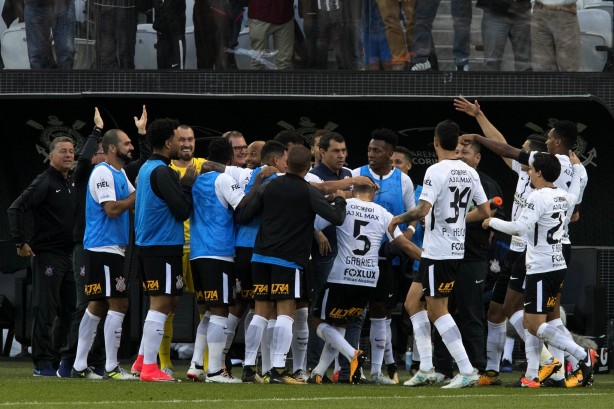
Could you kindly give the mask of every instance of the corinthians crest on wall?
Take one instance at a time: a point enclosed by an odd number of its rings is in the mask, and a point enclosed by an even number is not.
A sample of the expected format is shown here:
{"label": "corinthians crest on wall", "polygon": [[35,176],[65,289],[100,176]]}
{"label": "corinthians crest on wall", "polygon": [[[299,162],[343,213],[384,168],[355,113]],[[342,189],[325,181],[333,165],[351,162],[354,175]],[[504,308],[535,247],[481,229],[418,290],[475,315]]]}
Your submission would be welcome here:
{"label": "corinthians crest on wall", "polygon": [[42,124],[32,119],[28,120],[26,124],[40,132],[40,144],[36,144],[36,151],[44,157],[44,164],[49,160],[49,147],[52,141],[58,137],[68,137],[72,139],[74,144],[75,153],[79,153],[84,144],[85,138],[78,132],[87,124],[80,120],[75,120],[71,126],[66,125],[59,117],[53,115],[47,116],[47,122]]}

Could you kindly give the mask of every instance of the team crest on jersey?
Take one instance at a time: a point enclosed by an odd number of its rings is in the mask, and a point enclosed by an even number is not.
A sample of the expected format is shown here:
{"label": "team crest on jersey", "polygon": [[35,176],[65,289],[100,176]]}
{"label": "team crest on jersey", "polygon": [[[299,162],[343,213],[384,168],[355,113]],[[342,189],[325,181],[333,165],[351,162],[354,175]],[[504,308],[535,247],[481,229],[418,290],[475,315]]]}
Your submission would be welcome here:
{"label": "team crest on jersey", "polygon": [[176,277],[177,280],[176,285],[176,289],[181,290],[184,286],[183,276],[180,275]]}
{"label": "team crest on jersey", "polygon": [[86,268],[85,265],[81,265],[80,268],[79,275],[82,277],[84,277],[86,272]]}
{"label": "team crest on jersey", "polygon": [[116,278],[116,290],[121,293],[122,292],[126,291],[127,286],[126,285],[125,278],[120,276],[121,277]]}
{"label": "team crest on jersey", "polygon": [[316,124],[308,117],[304,116],[299,118],[299,123],[297,127],[293,126],[288,122],[281,120],[276,124],[283,128],[295,131],[299,133],[304,137],[307,142],[311,144],[313,141],[313,136],[316,131],[321,128],[326,130],[331,131],[335,130],[339,125],[335,123],[331,122],[327,122],[323,127],[317,127]]}
{"label": "team crest on jersey", "polygon": [[51,266],[47,266],[44,272],[45,275],[49,277],[53,276],[54,268]]}
{"label": "team crest on jersey", "polygon": [[44,156],[44,162],[49,161],[49,155],[48,150],[52,141],[58,137],[70,137],[73,141],[75,154],[79,152],[84,144],[85,139],[78,131],[86,125],[86,122],[79,120],[75,120],[70,127],[66,125],[57,116],[49,115],[45,126],[32,119],[28,120],[26,124],[41,132],[40,140],[43,146],[36,144],[36,149],[38,153]]}
{"label": "team crest on jersey", "polygon": [[[578,133],[576,145],[572,149],[580,159],[585,167],[589,165],[589,164],[598,167],[594,160],[597,156],[596,148],[589,149],[588,141],[582,137],[581,133],[589,127],[582,123],[577,123],[577,127]],[[535,131],[541,134],[544,134],[546,130],[554,127],[559,120],[558,118],[549,118],[545,129],[538,125],[532,122],[525,124],[526,127]]]}
{"label": "team crest on jersey", "polygon": [[490,271],[494,273],[499,273],[501,270],[500,264],[498,259],[492,259],[494,260],[490,260]]}

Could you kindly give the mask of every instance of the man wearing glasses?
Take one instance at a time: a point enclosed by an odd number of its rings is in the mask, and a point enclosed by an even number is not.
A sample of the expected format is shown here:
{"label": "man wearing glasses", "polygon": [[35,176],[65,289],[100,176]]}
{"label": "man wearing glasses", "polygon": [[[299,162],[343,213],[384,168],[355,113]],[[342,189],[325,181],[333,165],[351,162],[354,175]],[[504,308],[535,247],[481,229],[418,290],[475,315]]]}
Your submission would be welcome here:
{"label": "man wearing glasses", "polygon": [[224,132],[223,137],[228,140],[233,148],[233,157],[231,161],[231,166],[245,167],[246,163],[247,155],[247,150],[248,146],[244,137],[240,132],[236,131],[229,131],[225,133]]}

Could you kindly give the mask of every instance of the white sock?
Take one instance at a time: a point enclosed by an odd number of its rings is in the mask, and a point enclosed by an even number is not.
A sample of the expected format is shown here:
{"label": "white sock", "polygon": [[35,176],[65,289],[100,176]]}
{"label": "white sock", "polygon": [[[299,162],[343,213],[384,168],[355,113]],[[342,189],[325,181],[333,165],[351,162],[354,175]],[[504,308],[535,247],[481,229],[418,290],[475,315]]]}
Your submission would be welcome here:
{"label": "white sock", "polygon": [[276,323],[276,318],[269,320],[266,328],[262,337],[261,350],[262,372],[263,374],[267,372],[271,369],[273,364],[272,359],[273,354],[271,350],[274,330]]}
{"label": "white sock", "polygon": [[392,319],[386,318],[386,346],[384,354],[384,361],[386,365],[393,364],[395,363],[392,344],[392,331],[391,327]]}
{"label": "white sock", "polygon": [[227,335],[222,355],[222,361],[223,365],[225,364],[226,356],[229,350],[232,345],[236,333],[236,329],[240,322],[240,317],[236,317],[235,315],[229,313],[227,320],[227,329],[226,333]]}
{"label": "white sock", "polygon": [[125,315],[125,314],[116,311],[108,310],[104,326],[104,334],[105,344],[106,360],[105,369],[109,372],[116,368],[119,364],[117,356],[121,341],[122,325]]}
{"label": "white sock", "polygon": [[445,314],[435,321],[434,324],[442,338],[443,341],[458,367],[461,374],[471,374],[473,371],[473,367],[470,362],[467,354],[462,342],[461,334],[455,322],[450,314]]}
{"label": "white sock", "polygon": [[79,336],[76,355],[73,368],[78,371],[84,371],[87,367],[87,358],[97,332],[97,327],[101,318],[92,314],[86,309],[79,327]]}
{"label": "white sock", "polygon": [[531,334],[529,330],[525,329],[525,353],[527,360],[527,367],[525,375],[526,379],[532,380],[533,379],[538,378],[539,364],[539,360],[540,352],[543,346],[543,341]]}
{"label": "white sock", "polygon": [[381,372],[381,368],[385,352],[387,336],[386,323],[386,318],[371,318],[370,336],[371,350],[371,374],[378,374]]}
{"label": "white sock", "polygon": [[415,336],[414,336],[413,340],[412,349],[412,361],[419,362],[421,361],[420,356],[420,352],[417,346],[417,344]]}
{"label": "white sock", "polygon": [[139,346],[139,350],[138,355],[144,355],[144,339],[142,338]]}
{"label": "white sock", "polygon": [[353,359],[356,349],[351,346],[345,339],[345,329],[334,327],[329,324],[325,323],[321,323],[318,327],[316,331],[317,335],[347,358],[349,362]]}
{"label": "white sock", "polygon": [[245,342],[245,366],[255,366],[256,364],[257,353],[263,339],[263,333],[265,332],[268,322],[268,320],[259,315],[254,315],[246,331]]}
{"label": "white sock", "polygon": [[218,372],[222,369],[224,365],[222,357],[227,335],[226,333],[227,329],[227,317],[220,316],[211,314],[210,321],[207,330],[207,345],[209,349],[208,362],[208,373],[213,374]]}
{"label": "white sock", "polygon": [[[339,353],[338,349],[336,348],[328,342],[325,342],[319,361],[317,365],[313,370],[312,373],[318,374],[322,376],[325,374],[332,361],[338,357]],[[338,331],[343,338],[345,335],[345,328],[334,327],[334,329]]]}
{"label": "white sock", "polygon": [[144,357],[143,364],[157,364],[157,356],[161,341],[164,334],[164,324],[167,318],[167,315],[157,311],[149,310],[144,323],[143,332],[143,353]]}
{"label": "white sock", "polygon": [[245,317],[244,324],[244,334],[246,340],[247,338],[247,329],[248,329],[255,314],[253,309],[249,309]]}
{"label": "white sock", "polygon": [[[573,336],[571,332],[565,327],[561,319],[557,319],[557,320],[550,321],[560,330],[571,340],[573,340]],[[571,364],[572,368],[576,368],[578,364],[578,360],[573,356],[570,354],[566,352],[564,352],[564,356],[569,362]],[[562,367],[559,371],[563,373],[564,375],[564,368]],[[564,363],[564,361],[560,362]]]}
{"label": "white sock", "polygon": [[416,346],[420,359],[420,370],[427,373],[433,369],[432,358],[432,347],[433,349],[431,338],[431,325],[426,311],[424,310],[410,317],[413,327]]}
{"label": "white sock", "polygon": [[523,318],[524,312],[520,310],[514,313],[509,319],[509,320],[512,325],[516,330],[516,331],[523,341],[525,341],[524,336],[525,338],[525,334],[523,322]]}
{"label": "white sock", "polygon": [[290,317],[285,315],[278,315],[276,324],[274,329],[271,350],[273,354],[273,358],[272,367],[277,368],[285,368],[286,364],[286,358],[291,346],[293,337],[292,330],[294,320]]}
{"label": "white sock", "polygon": [[554,346],[564,351],[567,351],[579,361],[585,360],[587,352],[581,347],[567,337],[562,331],[555,327],[546,323],[542,323],[538,329],[537,333],[537,337]]}
{"label": "white sock", "polygon": [[293,327],[293,336],[291,345],[293,362],[293,373],[304,368],[304,363],[306,358],[309,334],[308,319],[308,308],[298,308],[296,311]]}
{"label": "white sock", "polygon": [[204,364],[204,354],[207,347],[207,332],[211,314],[208,310],[203,316],[197,328],[194,347],[193,356],[191,362],[203,368]]}
{"label": "white sock", "polygon": [[[558,360],[563,364],[564,364],[565,360],[565,352],[557,348],[552,345],[548,345],[548,350],[552,356]],[[554,380],[560,380],[564,379],[565,375],[565,370],[562,364],[561,367],[554,373],[550,377]],[[563,329],[565,328],[560,318],[554,320],[548,321],[548,324],[552,325],[563,332],[567,337],[567,335]]]}
{"label": "white sock", "polygon": [[513,360],[513,351],[515,342],[514,338],[506,336],[505,341],[505,343],[503,351],[503,355],[502,359],[507,360],[511,363]]}
{"label": "white sock", "polygon": [[505,345],[506,321],[499,323],[493,323],[488,320],[488,331],[486,345],[486,351],[487,361],[486,370],[493,370],[499,372],[500,368],[501,355]]}

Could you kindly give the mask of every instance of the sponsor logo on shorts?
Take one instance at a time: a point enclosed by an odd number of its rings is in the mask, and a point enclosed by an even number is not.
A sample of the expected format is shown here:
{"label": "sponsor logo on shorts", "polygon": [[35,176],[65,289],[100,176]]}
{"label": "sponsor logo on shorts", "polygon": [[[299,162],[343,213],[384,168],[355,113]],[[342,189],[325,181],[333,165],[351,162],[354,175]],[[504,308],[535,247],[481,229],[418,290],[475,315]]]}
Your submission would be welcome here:
{"label": "sponsor logo on shorts", "polygon": [[45,275],[49,277],[53,276],[53,274],[54,268],[51,266],[47,266],[44,272]]}
{"label": "sponsor logo on shorts", "polygon": [[159,281],[157,280],[148,280],[144,282],[143,285],[144,290],[149,291],[155,291],[159,290]]}
{"label": "sponsor logo on shorts", "polygon": [[204,301],[204,298],[203,291],[196,291],[195,293],[195,297],[197,301]]}
{"label": "sponsor logo on shorts", "polygon": [[102,294],[102,288],[100,283],[96,283],[94,284],[86,284],[85,287],[85,295],[87,296],[99,294]]}
{"label": "sponsor logo on shorts", "polygon": [[119,277],[115,279],[116,283],[116,290],[121,293],[122,292],[126,291],[127,287],[125,280],[125,278],[120,276],[121,277]]}
{"label": "sponsor logo on shorts", "polygon": [[183,276],[181,275],[177,276],[176,277],[176,288],[177,290],[181,290],[184,286]]}
{"label": "sponsor logo on shorts", "polygon": [[281,294],[285,295],[289,294],[289,284],[282,284],[275,283],[271,284],[271,294]]}
{"label": "sponsor logo on shorts", "polygon": [[246,300],[252,299],[254,295],[254,290],[252,289],[248,290],[241,290],[240,293],[242,298]]}
{"label": "sponsor logo on shorts", "polygon": [[203,291],[205,301],[217,301],[219,300],[218,293],[217,291]]}
{"label": "sponsor logo on shorts", "polygon": [[81,265],[80,268],[79,275],[82,277],[86,276],[85,275],[86,270],[85,265]]}
{"label": "sponsor logo on shorts", "polygon": [[363,308],[351,307],[353,308],[345,309],[337,308],[333,308],[329,314],[329,317],[333,319],[345,319],[345,318],[361,316],[363,312]]}
{"label": "sponsor logo on shorts", "polygon": [[264,284],[254,284],[253,291],[254,294],[268,294],[268,285]]}
{"label": "sponsor logo on shorts", "polygon": [[449,282],[441,283],[438,288],[438,292],[442,294],[449,294],[453,289],[455,281],[453,281]]}

